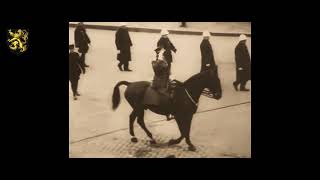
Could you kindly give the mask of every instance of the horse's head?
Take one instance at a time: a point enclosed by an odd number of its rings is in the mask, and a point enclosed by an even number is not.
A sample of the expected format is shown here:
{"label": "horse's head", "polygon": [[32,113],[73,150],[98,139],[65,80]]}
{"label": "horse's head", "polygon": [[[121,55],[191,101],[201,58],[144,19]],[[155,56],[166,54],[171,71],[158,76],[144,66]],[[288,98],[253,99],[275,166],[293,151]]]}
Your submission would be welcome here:
{"label": "horse's head", "polygon": [[211,92],[213,94],[213,98],[217,99],[218,101],[222,96],[222,90],[220,80],[218,74],[218,66],[214,66],[216,67],[212,68],[206,72],[207,74],[207,87]]}

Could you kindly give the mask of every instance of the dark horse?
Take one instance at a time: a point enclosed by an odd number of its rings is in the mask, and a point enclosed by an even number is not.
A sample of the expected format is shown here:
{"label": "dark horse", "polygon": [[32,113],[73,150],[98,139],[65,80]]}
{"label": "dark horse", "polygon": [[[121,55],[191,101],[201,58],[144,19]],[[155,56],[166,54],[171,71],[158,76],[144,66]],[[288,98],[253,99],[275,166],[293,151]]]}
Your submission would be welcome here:
{"label": "dark horse", "polygon": [[[211,92],[214,98],[218,100],[222,97],[222,91],[219,77],[217,71],[217,65],[215,68],[199,73],[193,76],[183,83],[176,81],[178,85],[175,89],[175,97],[174,103],[169,109],[174,116],[181,134],[179,138],[170,140],[168,144],[171,145],[180,143],[185,137],[188,145],[189,150],[194,151],[196,150],[195,146],[191,143],[190,138],[190,132],[191,122],[194,114],[197,110],[198,105],[198,101],[204,88],[208,88]],[[129,131],[131,136],[132,136],[131,141],[133,142],[137,142],[137,139],[134,134],[133,125],[136,118],[138,118],[138,123],[145,132],[150,139],[150,144],[155,144],[156,142],[153,138],[152,134],[146,127],[144,121],[144,110],[149,109],[154,112],[158,114],[165,115],[168,110],[168,105],[158,106],[147,106],[143,104],[143,100],[146,89],[150,86],[150,82],[142,81],[129,83],[131,82],[121,81],[115,85],[112,99],[113,103],[113,111],[117,108],[120,102],[119,86],[124,85],[128,86],[125,92],[125,97],[133,109],[132,113],[130,115]]]}

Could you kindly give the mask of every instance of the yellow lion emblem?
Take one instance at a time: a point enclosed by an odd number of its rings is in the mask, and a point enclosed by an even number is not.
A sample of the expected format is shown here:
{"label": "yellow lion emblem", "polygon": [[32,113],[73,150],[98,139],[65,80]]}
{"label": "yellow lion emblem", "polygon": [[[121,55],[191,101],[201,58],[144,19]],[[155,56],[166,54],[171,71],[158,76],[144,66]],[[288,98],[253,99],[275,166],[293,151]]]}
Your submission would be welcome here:
{"label": "yellow lion emblem", "polygon": [[12,32],[11,28],[9,31],[8,29],[9,37],[8,42],[9,44],[9,48],[14,51],[22,53],[26,51],[27,49],[28,32],[25,30],[23,30],[19,29],[13,32]]}

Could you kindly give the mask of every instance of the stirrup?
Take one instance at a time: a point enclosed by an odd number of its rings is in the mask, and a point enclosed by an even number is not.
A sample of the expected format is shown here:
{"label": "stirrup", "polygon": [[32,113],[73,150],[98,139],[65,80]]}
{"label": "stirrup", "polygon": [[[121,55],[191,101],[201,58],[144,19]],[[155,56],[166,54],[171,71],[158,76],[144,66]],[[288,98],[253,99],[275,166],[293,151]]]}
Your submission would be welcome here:
{"label": "stirrup", "polygon": [[175,117],[173,115],[169,114],[170,115],[166,115],[167,119],[167,121],[169,121],[173,119],[175,119]]}

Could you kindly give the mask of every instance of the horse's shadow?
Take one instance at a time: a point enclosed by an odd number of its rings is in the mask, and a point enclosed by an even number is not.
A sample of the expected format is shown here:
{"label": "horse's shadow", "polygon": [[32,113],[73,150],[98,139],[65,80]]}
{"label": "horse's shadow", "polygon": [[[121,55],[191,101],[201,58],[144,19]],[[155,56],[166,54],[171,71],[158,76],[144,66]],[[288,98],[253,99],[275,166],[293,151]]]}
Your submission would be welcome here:
{"label": "horse's shadow", "polygon": [[144,140],[140,142],[145,145],[144,146],[137,149],[134,153],[134,157],[139,158],[155,157],[168,158],[176,158],[176,156],[180,156],[179,155],[183,149],[182,146],[178,145],[171,145],[169,146],[168,142],[158,140],[156,144],[151,144],[148,140]]}
{"label": "horse's shadow", "polygon": [[159,149],[183,149],[183,147],[182,146],[177,144],[173,145],[169,145],[169,141],[167,140],[168,141],[160,140],[156,140],[158,141],[154,144],[150,143],[149,141],[145,141],[144,144],[149,147]]}

